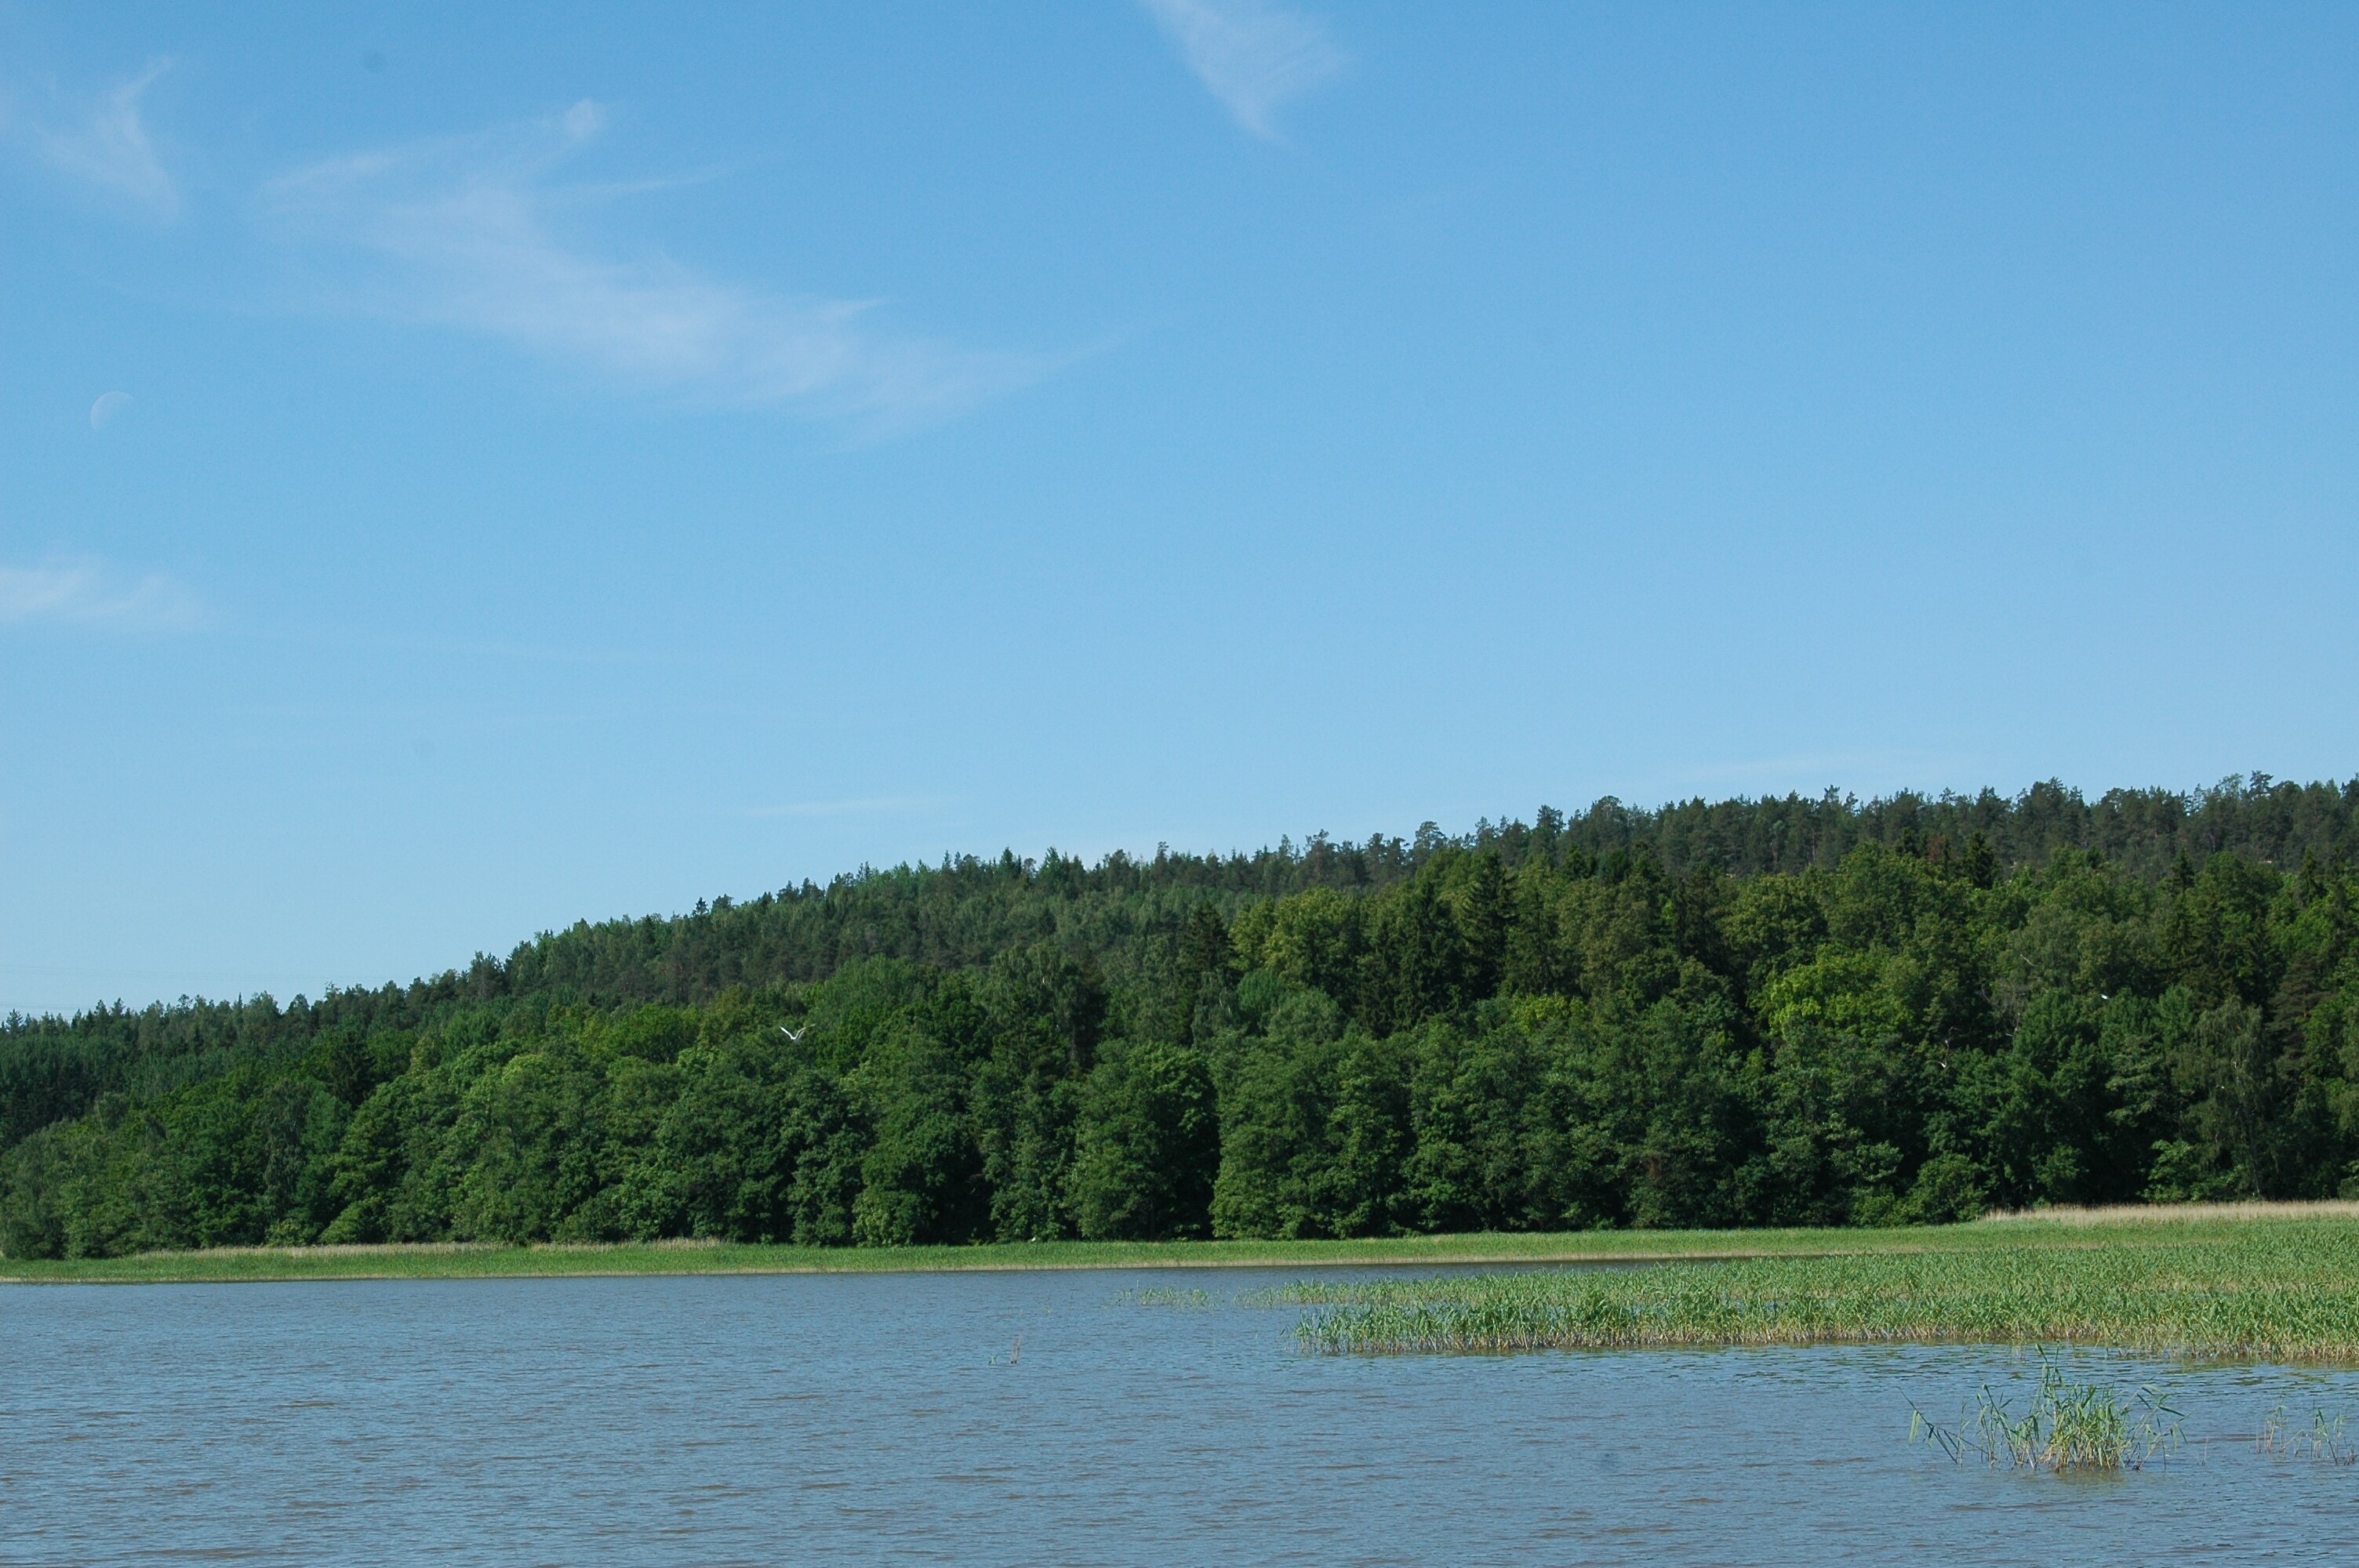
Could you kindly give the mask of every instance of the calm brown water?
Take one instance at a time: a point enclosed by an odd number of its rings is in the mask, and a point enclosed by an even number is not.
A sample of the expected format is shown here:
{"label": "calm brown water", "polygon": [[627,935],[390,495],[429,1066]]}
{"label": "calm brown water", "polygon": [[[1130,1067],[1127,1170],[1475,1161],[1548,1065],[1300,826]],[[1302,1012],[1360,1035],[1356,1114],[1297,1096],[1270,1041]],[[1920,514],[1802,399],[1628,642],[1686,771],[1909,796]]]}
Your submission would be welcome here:
{"label": "calm brown water", "polygon": [[[1909,1399],[1946,1416],[1982,1382],[2027,1383],[2027,1361],[2002,1351],[1845,1348],[1366,1360],[1310,1357],[1291,1347],[1292,1312],[1231,1304],[1233,1292],[1304,1274],[1071,1273],[370,1282],[264,1286],[0,1288],[0,1563],[1714,1563],[2346,1561],[2359,1559],[2359,1470],[2266,1457],[2234,1441],[2202,1444],[2170,1466],[2095,1485],[1953,1466],[1906,1444]],[[2252,1432],[2276,1401],[2359,1412],[2359,1375],[2261,1368],[2197,1370],[2084,1357],[2076,1368],[2167,1386],[2198,1437]],[[1211,1311],[1125,1304],[1122,1292],[1158,1286],[1212,1290]]]}

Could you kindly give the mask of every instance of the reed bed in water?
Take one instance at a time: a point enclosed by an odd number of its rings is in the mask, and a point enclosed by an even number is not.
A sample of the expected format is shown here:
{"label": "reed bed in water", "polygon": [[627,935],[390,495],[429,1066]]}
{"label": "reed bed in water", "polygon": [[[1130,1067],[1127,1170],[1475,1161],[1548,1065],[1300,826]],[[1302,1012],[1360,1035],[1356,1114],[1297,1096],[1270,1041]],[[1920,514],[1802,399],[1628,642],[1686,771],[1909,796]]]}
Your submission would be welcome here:
{"label": "reed bed in water", "polygon": [[1998,1397],[1986,1386],[1980,1391],[1973,1409],[1954,1426],[1943,1426],[1912,1407],[1911,1439],[1931,1444],[1960,1464],[1975,1457],[1994,1467],[2027,1467],[2060,1473],[2119,1473],[2176,1452],[2184,1444],[2181,1415],[2150,1385],[2125,1396],[2108,1384],[2072,1382],[2061,1368],[2043,1358],[2040,1379],[2025,1414],[2015,1416],[2011,1399]]}
{"label": "reed bed in water", "polygon": [[1287,1286],[1269,1299],[1311,1307],[1297,1330],[1307,1347],[1331,1353],[1498,1352],[1540,1349],[1870,1343],[1988,1343],[2119,1348],[2196,1358],[2359,1362],[2359,1225],[2347,1220],[2282,1220],[2162,1232],[2145,1227],[2088,1245],[1806,1257]]}

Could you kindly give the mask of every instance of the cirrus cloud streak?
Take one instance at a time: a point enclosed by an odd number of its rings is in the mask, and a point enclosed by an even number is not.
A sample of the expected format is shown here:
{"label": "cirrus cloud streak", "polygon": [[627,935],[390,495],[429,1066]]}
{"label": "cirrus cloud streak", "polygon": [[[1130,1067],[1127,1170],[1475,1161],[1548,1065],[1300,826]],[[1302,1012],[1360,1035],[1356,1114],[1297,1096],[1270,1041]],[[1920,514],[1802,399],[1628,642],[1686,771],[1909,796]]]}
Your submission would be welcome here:
{"label": "cirrus cloud streak", "polygon": [[53,561],[37,566],[0,565],[0,625],[66,625],[116,633],[154,633],[190,631],[201,627],[207,619],[204,604],[194,592],[168,577],[152,573],[128,581],[96,561]]}
{"label": "cirrus cloud streak", "polygon": [[719,281],[661,255],[625,260],[609,256],[570,232],[565,220],[606,194],[558,180],[560,168],[603,128],[603,112],[586,101],[559,117],[514,127],[321,161],[270,182],[264,203],[287,236],[359,262],[335,289],[344,304],[505,341],[623,388],[666,392],[711,405],[784,407],[814,416],[848,418],[879,431],[933,422],[1037,379],[1051,367],[1038,357],[980,351],[884,328],[875,303],[796,297]]}
{"label": "cirrus cloud streak", "polygon": [[155,148],[142,113],[141,101],[147,89],[171,68],[169,59],[153,62],[145,72],[105,93],[67,124],[36,124],[29,127],[30,146],[51,168],[126,200],[158,219],[168,222],[179,215],[182,204],[179,189]]}
{"label": "cirrus cloud streak", "polygon": [[1240,127],[1266,140],[1278,140],[1276,114],[1284,104],[1321,85],[1343,71],[1344,58],[1318,22],[1258,0],[1142,0],[1203,86],[1224,106]]}

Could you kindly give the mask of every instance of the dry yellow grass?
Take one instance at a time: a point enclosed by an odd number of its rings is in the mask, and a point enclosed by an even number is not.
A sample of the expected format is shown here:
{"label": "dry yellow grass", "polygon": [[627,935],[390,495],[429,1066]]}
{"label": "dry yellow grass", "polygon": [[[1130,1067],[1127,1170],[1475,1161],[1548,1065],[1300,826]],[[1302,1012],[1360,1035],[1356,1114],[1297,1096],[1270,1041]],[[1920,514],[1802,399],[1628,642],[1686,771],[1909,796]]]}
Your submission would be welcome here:
{"label": "dry yellow grass", "polygon": [[2359,1217],[2359,1198],[2276,1202],[2260,1200],[2172,1205],[2061,1206],[2018,1211],[1994,1211],[1984,1217],[1984,1223],[2043,1222],[2063,1225],[2094,1225],[2202,1223],[2221,1221]]}

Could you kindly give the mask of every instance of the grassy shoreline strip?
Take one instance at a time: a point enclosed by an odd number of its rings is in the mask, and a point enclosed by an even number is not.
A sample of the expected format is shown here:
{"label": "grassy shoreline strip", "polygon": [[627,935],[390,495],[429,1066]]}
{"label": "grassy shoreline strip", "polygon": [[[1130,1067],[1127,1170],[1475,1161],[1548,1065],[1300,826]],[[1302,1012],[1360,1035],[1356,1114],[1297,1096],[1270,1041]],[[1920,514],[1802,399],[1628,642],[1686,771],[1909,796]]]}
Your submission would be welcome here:
{"label": "grassy shoreline strip", "polygon": [[2192,1209],[2115,1223],[2017,1218],[1944,1227],[1481,1234],[1329,1241],[1056,1242],[882,1249],[678,1242],[518,1246],[465,1243],[320,1248],[247,1248],[63,1260],[0,1259],[0,1283],[232,1282],[315,1280],[747,1273],[809,1273],[981,1271],[1469,1266],[1627,1263],[2103,1249],[2169,1238],[2192,1245],[2220,1245],[2249,1234],[2309,1226],[2359,1237],[2359,1220],[2223,1215],[2216,1210]]}
{"label": "grassy shoreline strip", "polygon": [[[1740,1258],[1823,1249],[1842,1232],[1623,1233],[1604,1243],[1585,1233],[1569,1236],[1495,1235],[1340,1241],[1117,1243],[1070,1242],[888,1249],[808,1248],[750,1244],[687,1247],[660,1244],[233,1249],[64,1260],[0,1259],[0,1283],[189,1283],[355,1279],[428,1279],[788,1273],[797,1274],[1409,1266],[1491,1267]],[[1933,1231],[1897,1232],[1888,1246],[1930,1246]],[[1883,1233],[1852,1233],[1872,1245]]]}
{"label": "grassy shoreline strip", "polygon": [[1938,1252],[1864,1251],[1840,1256],[1762,1258],[1721,1263],[1681,1261],[1639,1271],[1536,1273],[1299,1285],[1270,1293],[1271,1301],[1310,1307],[1297,1331],[1306,1347],[1333,1354],[1494,1353],[1551,1348],[1637,1348],[1845,1343],[1973,1343],[2104,1347],[2201,1359],[2359,1362],[2359,1224],[2299,1220],[2158,1236],[2150,1226],[2093,1247],[1963,1248]]}

